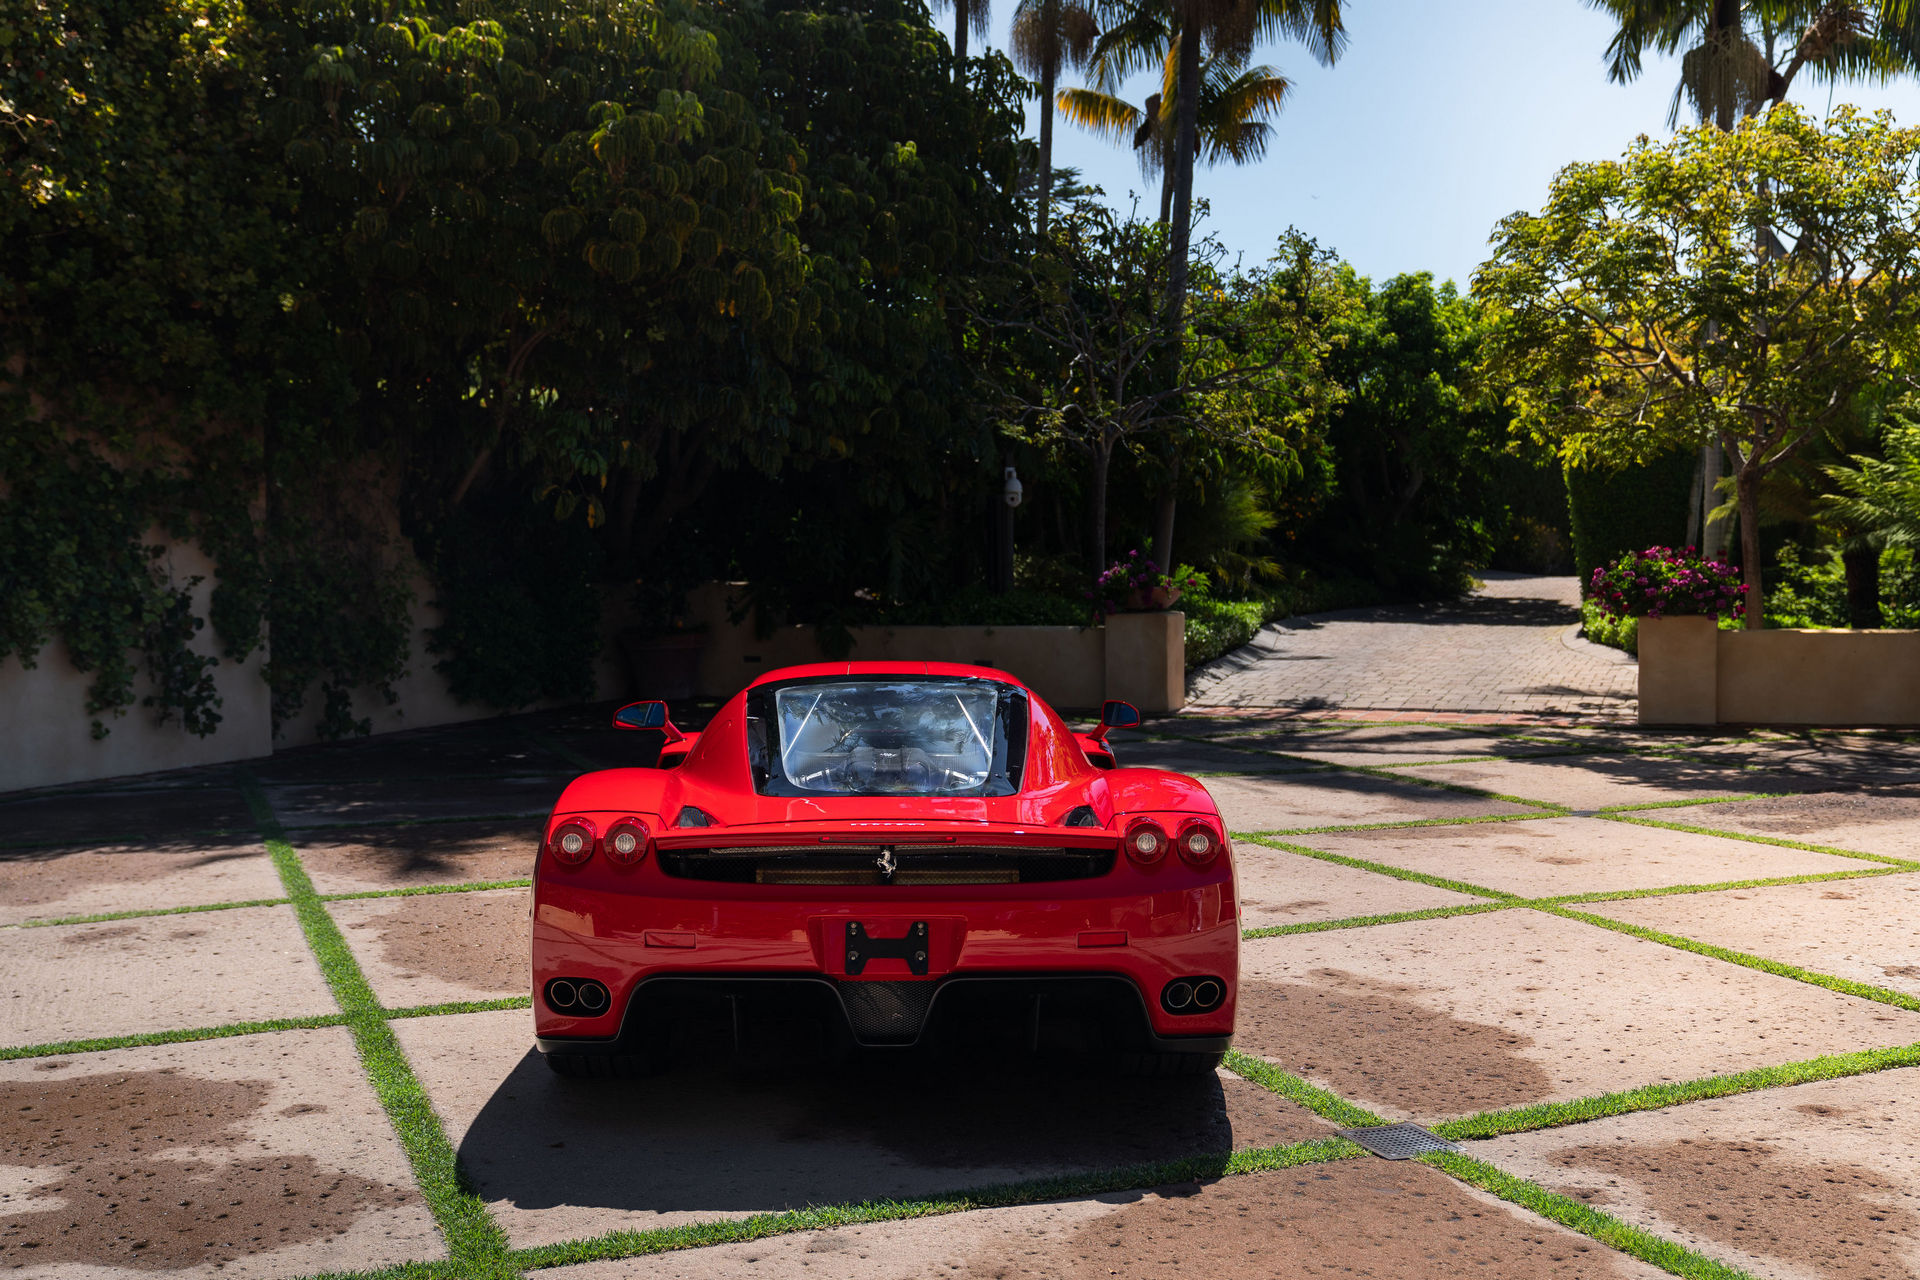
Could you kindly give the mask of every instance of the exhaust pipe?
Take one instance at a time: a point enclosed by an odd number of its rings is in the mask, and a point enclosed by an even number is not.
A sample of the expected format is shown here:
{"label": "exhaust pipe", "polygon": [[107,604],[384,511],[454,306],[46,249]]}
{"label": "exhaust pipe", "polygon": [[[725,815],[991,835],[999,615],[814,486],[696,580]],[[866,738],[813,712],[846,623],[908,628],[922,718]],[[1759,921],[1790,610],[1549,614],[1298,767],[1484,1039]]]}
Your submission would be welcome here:
{"label": "exhaust pipe", "polygon": [[557,1012],[572,1012],[578,1002],[579,994],[575,984],[568,979],[556,979],[549,982],[546,989],[546,1003]]}
{"label": "exhaust pipe", "polygon": [[1197,976],[1172,980],[1163,988],[1160,1000],[1163,1011],[1180,1015],[1204,1014],[1218,1008],[1224,1000],[1226,992],[1224,982],[1216,977]]}

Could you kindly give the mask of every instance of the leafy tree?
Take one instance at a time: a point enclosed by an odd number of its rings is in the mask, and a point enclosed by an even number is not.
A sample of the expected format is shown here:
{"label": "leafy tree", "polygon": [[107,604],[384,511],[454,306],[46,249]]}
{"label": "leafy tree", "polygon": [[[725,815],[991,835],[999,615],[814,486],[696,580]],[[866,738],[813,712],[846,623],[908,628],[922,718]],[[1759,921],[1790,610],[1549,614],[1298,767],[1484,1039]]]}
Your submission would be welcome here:
{"label": "leafy tree", "polygon": [[[1507,386],[1522,425],[1576,463],[1643,458],[1671,446],[1716,440],[1733,460],[1750,628],[1762,624],[1759,492],[1764,479],[1824,427],[1850,413],[1863,389],[1905,381],[1920,314],[1920,191],[1914,180],[1920,133],[1843,108],[1825,130],[1784,105],[1730,133],[1702,126],[1660,145],[1644,139],[1620,161],[1569,166],[1557,177],[1544,212],[1509,216],[1495,232],[1496,255],[1476,276],[1476,290],[1503,310],[1489,344],[1487,368]],[[1776,229],[1792,246],[1784,256],[1769,251],[1752,234],[1762,226]]]}
{"label": "leafy tree", "polygon": [[[1295,374],[1288,366],[1319,339],[1308,310],[1295,306],[1281,271],[1226,278],[1215,267],[1225,251],[1208,241],[1203,262],[1209,288],[1194,295],[1176,377],[1165,378],[1169,351],[1177,346],[1161,317],[1166,277],[1172,269],[1170,229],[1134,218],[1121,219],[1102,206],[1080,206],[1058,224],[1048,248],[975,314],[1007,346],[995,387],[1010,418],[1007,434],[1049,450],[1077,453],[1088,463],[1087,519],[1089,564],[1097,575],[1107,564],[1107,490],[1117,451],[1139,454],[1173,436],[1187,453],[1225,452],[1283,467],[1294,461],[1284,422],[1266,416],[1262,396]],[[1309,245],[1301,256],[1310,272],[1322,263]]]}

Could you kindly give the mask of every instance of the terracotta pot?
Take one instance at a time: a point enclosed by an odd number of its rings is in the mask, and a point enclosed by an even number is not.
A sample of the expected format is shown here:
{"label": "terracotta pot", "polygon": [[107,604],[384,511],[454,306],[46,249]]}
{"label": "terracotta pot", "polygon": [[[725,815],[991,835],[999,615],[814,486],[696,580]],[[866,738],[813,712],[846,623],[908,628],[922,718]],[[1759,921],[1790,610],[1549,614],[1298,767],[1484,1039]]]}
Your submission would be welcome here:
{"label": "terracotta pot", "polygon": [[616,639],[628,667],[630,682],[630,697],[638,699],[674,700],[692,698],[697,690],[700,659],[708,639],[706,632],[650,633],[642,629],[628,628],[617,633]]}

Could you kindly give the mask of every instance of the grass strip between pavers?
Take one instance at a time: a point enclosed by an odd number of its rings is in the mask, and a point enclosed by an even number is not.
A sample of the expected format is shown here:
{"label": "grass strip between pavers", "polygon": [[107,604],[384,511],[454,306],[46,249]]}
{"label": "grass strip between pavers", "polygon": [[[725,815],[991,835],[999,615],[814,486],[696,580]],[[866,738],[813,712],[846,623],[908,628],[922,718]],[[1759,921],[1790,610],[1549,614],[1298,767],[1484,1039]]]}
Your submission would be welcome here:
{"label": "grass strip between pavers", "polygon": [[512,1261],[528,1270],[751,1241],[817,1229],[945,1215],[975,1210],[1011,1207],[1289,1168],[1362,1156],[1365,1151],[1345,1139],[1329,1138],[1271,1147],[1208,1155],[1023,1181],[940,1195],[811,1208],[644,1231],[621,1231],[591,1240],[538,1247],[516,1252]]}
{"label": "grass strip between pavers", "polygon": [[306,1029],[344,1025],[348,1020],[344,1015],[332,1014],[271,1020],[241,1022],[212,1027],[171,1030],[0,1048],[0,1061],[42,1057],[201,1041],[279,1031]]}
{"label": "grass strip between pavers", "polygon": [[1322,1119],[1349,1128],[1374,1126],[1386,1123],[1383,1118],[1264,1060],[1230,1048],[1223,1059],[1223,1065],[1236,1074],[1311,1111]]}
{"label": "grass strip between pavers", "polygon": [[1621,823],[1711,836],[1750,843],[1789,848],[1910,869],[1920,869],[1920,861],[1780,838],[1635,817],[1616,811],[1602,811],[1593,816]]}
{"label": "grass strip between pavers", "polygon": [[1460,826],[1548,820],[1566,815],[1552,812],[1529,812],[1513,814],[1478,815],[1448,818],[1413,819],[1352,824],[1332,824],[1310,827],[1274,829],[1248,833],[1234,833],[1237,838],[1243,834],[1255,839],[1271,836],[1291,836],[1321,834],[1342,834],[1408,828]]}
{"label": "grass strip between pavers", "polygon": [[1385,864],[1368,861],[1273,839],[1255,837],[1254,842],[1267,847],[1408,881],[1513,904],[1520,904],[1526,901],[1523,896],[1473,885]]}
{"label": "grass strip between pavers", "polygon": [[1511,909],[1528,903],[1495,901],[1375,915],[1250,928],[1242,930],[1243,941],[1305,933],[1339,930],[1477,914]]}
{"label": "grass strip between pavers", "polygon": [[1468,785],[1425,778],[1400,772],[1393,766],[1361,765],[1339,766],[1348,771],[1384,779],[1396,780],[1423,787],[1524,806],[1541,810],[1547,815],[1566,814],[1572,812],[1571,806],[1556,802],[1533,799],[1510,795]]}
{"label": "grass strip between pavers", "polygon": [[123,920],[259,907],[285,905],[289,900],[285,898],[272,898],[189,905],[161,908],[140,909],[27,920],[0,925],[0,928],[28,928],[99,923]]}
{"label": "grass strip between pavers", "polygon": [[531,996],[513,996],[485,1000],[444,1002],[435,1004],[389,1008],[384,1011],[388,1019],[412,1018],[499,1011],[531,1008]]}
{"label": "grass strip between pavers", "polygon": [[442,1232],[451,1259],[460,1275],[478,1280],[518,1275],[508,1256],[506,1236],[459,1172],[456,1155],[428,1098],[351,951],[276,818],[264,791],[250,774],[236,770],[240,786],[255,817],[316,960],[340,1006],[375,1093],[407,1155],[417,1183]]}
{"label": "grass strip between pavers", "polygon": [[1659,1084],[1563,1102],[1543,1103],[1487,1112],[1430,1126],[1432,1133],[1449,1140],[1476,1140],[1565,1126],[1599,1119],[1769,1089],[1920,1066],[1920,1044],[1894,1048],[1858,1051],[1672,1084]]}
{"label": "grass strip between pavers", "polygon": [[1682,800],[1670,799],[1601,806],[1595,813],[1601,815],[1637,812],[1647,810],[1689,808],[1759,800],[1788,798],[1797,793],[1751,792]]}
{"label": "grass strip between pavers", "polygon": [[1755,1280],[1750,1273],[1714,1259],[1572,1199],[1565,1197],[1471,1157],[1448,1153],[1430,1153],[1417,1159],[1458,1179],[1616,1250],[1688,1280]]}
{"label": "grass strip between pavers", "polygon": [[502,880],[416,886],[386,890],[352,891],[319,895],[322,901],[328,902],[435,895],[530,887],[531,877]]}
{"label": "grass strip between pavers", "polygon": [[1561,906],[1533,904],[1538,910],[1631,936],[1849,995],[1912,1011],[1920,1011],[1920,999],[1904,993],[1806,969],[1793,965]]}
{"label": "grass strip between pavers", "polygon": [[1551,906],[1593,903],[1760,888],[1764,888],[1842,880],[1854,880],[1912,873],[1908,868],[1896,866],[1879,866],[1870,868],[1710,883],[1621,890],[1598,890],[1585,893],[1553,896],[1532,900],[1526,905]]}

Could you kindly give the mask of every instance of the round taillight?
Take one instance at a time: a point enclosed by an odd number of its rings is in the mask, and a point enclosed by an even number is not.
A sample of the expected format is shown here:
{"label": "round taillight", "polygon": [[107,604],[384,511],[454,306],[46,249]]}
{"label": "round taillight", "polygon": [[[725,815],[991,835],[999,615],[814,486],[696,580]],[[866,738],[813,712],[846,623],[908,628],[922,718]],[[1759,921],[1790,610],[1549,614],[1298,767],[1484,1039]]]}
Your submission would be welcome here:
{"label": "round taillight", "polygon": [[593,853],[596,837],[593,825],[582,819],[572,819],[555,828],[549,840],[549,851],[556,860],[566,865],[580,865],[589,860]]}
{"label": "round taillight", "polygon": [[1127,828],[1124,839],[1125,851],[1130,859],[1142,865],[1152,865],[1159,862],[1167,850],[1168,838],[1163,828],[1151,819],[1138,819]]}
{"label": "round taillight", "polygon": [[1176,844],[1182,857],[1191,864],[1198,866],[1210,863],[1219,853],[1222,842],[1221,838],[1211,826],[1202,822],[1190,822],[1182,827]]}
{"label": "round taillight", "polygon": [[604,839],[604,850],[608,858],[617,864],[630,865],[638,862],[646,856],[648,836],[645,825],[638,818],[624,818],[612,826]]}

